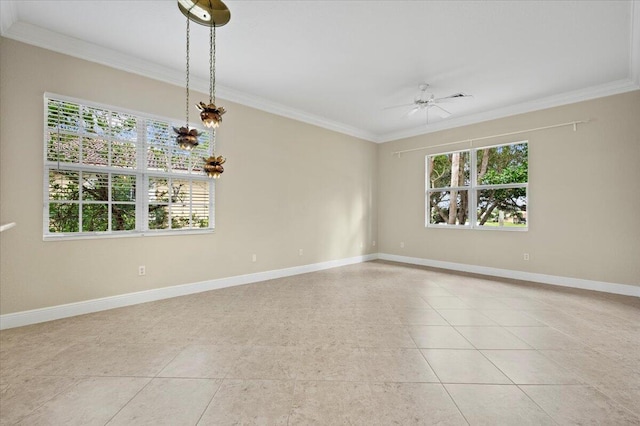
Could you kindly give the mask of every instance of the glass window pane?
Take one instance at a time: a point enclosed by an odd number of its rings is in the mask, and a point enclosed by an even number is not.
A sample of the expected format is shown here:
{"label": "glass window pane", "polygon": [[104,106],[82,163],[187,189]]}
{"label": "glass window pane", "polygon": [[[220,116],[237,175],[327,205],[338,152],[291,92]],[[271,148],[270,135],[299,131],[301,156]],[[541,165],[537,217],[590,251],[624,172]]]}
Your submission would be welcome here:
{"label": "glass window pane", "polygon": [[110,113],[106,110],[89,107],[84,107],[82,111],[82,121],[85,132],[103,136],[107,135],[109,130],[109,119]]}
{"label": "glass window pane", "polygon": [[193,204],[209,204],[209,189],[210,181],[204,181],[194,180],[192,183],[192,195],[191,199]]}
{"label": "glass window pane", "polygon": [[160,147],[154,146],[149,146],[147,150],[147,168],[150,170],[167,171],[169,170],[168,159],[168,154],[167,150]]}
{"label": "glass window pane", "polygon": [[205,157],[209,157],[208,154],[204,153],[201,154],[197,152],[192,153],[194,154],[190,156],[191,164],[191,169],[192,173],[197,174],[204,174],[204,165]]}
{"label": "glass window pane", "polygon": [[477,179],[478,185],[496,185],[501,184],[524,183],[528,182],[528,143],[521,143],[519,144],[505,145],[477,150]]}
{"label": "glass window pane", "polygon": [[57,131],[72,133],[76,133],[79,131],[80,117],[80,105],[73,103],[50,99],[47,108],[47,119],[48,127]]}
{"label": "glass window pane", "polygon": [[527,225],[527,190],[524,188],[501,189],[481,190],[477,192],[477,218],[479,226],[516,227],[525,228]]}
{"label": "glass window pane", "polygon": [[79,232],[79,205],[76,203],[49,203],[49,231],[53,233],[62,232]]}
{"label": "glass window pane", "polygon": [[133,202],[136,198],[136,177],[129,175],[117,175],[113,174],[112,177],[112,201],[128,201]]}
{"label": "glass window pane", "polygon": [[430,156],[428,158],[430,174],[430,188],[437,188],[463,186],[468,186],[470,183],[470,151],[452,153]]}
{"label": "glass window pane", "polygon": [[171,198],[172,208],[186,208],[188,209],[190,201],[190,180],[172,179],[171,182]]}
{"label": "glass window pane", "polygon": [[199,154],[205,155],[207,154],[212,137],[211,131],[202,131],[198,137],[197,139],[198,141],[198,145],[195,151],[199,151]]}
{"label": "glass window pane", "polygon": [[80,139],[78,136],[50,131],[47,136],[47,159],[50,161],[57,161],[73,163],[80,163]]}
{"label": "glass window pane", "polygon": [[112,207],[112,230],[116,231],[127,230],[134,230],[136,225],[135,209],[135,205],[131,204],[113,204]]}
{"label": "glass window pane", "polygon": [[170,125],[166,123],[153,120],[147,120],[146,133],[148,143],[156,145],[166,145],[170,143],[170,139],[175,139],[173,136],[174,132]]}
{"label": "glass window pane", "polygon": [[49,175],[49,200],[79,200],[79,173],[70,171],[58,170],[50,170]]}
{"label": "glass window pane", "polygon": [[154,229],[167,229],[169,225],[169,207],[166,205],[149,205],[148,218],[148,228],[153,230]]}
{"label": "glass window pane", "polygon": [[132,168],[136,168],[137,163],[136,152],[136,147],[135,143],[118,141],[113,141],[111,145],[112,149],[112,167]]}
{"label": "glass window pane", "polygon": [[107,166],[109,159],[109,142],[103,139],[89,138],[83,138],[82,157],[82,162],[85,164]]}
{"label": "glass window pane", "polygon": [[101,201],[109,201],[108,174],[104,173],[99,173],[83,172],[82,177],[83,184],[82,191],[82,200]]}
{"label": "glass window pane", "polygon": [[188,152],[183,150],[174,149],[172,150],[171,165],[171,171],[179,173],[189,173],[189,168],[190,156]]}
{"label": "glass window pane", "polygon": [[137,121],[135,117],[124,113],[112,112],[111,119],[111,135],[116,139],[123,141],[135,142],[137,138]]}
{"label": "glass window pane", "polygon": [[469,211],[468,206],[468,191],[464,190],[462,191],[447,191],[429,192],[429,223],[433,224],[454,225],[467,225]]}
{"label": "glass window pane", "polygon": [[194,205],[192,208],[192,227],[197,228],[207,228],[209,224],[209,209],[208,205]]}
{"label": "glass window pane", "polygon": [[148,198],[150,203],[169,203],[169,189],[168,180],[165,178],[157,178],[151,177],[149,179],[148,194]]}
{"label": "glass window pane", "polygon": [[108,204],[83,204],[82,209],[82,228],[83,232],[87,232],[108,231]]}
{"label": "glass window pane", "polygon": [[176,211],[172,207],[171,214],[171,228],[176,229],[189,228],[189,223],[190,223],[188,210],[185,215],[183,208]]}
{"label": "glass window pane", "polygon": [[190,194],[190,181],[186,180],[172,179],[171,182],[172,195],[171,200],[171,229],[189,228],[190,224],[191,205]]}

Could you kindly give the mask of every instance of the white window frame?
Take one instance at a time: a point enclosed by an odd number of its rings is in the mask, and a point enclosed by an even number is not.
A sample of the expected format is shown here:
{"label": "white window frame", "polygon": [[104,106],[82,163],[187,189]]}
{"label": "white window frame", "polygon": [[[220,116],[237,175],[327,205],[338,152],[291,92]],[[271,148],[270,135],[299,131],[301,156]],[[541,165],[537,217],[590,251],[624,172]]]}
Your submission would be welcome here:
{"label": "white window frame", "polygon": [[[166,123],[170,126],[180,127],[184,125],[184,121],[154,115],[47,92],[43,96],[44,103],[43,184],[43,241],[52,241],[82,239],[111,238],[170,235],[181,235],[211,233],[215,231],[215,181],[204,174],[165,171],[147,170],[146,152],[149,145],[146,134],[146,122],[152,120]],[[134,116],[137,118],[136,168],[125,168],[54,161],[48,160],[48,100],[56,100],[78,104],[84,107],[101,109]],[[100,201],[99,204],[134,204],[136,212],[135,230],[100,231],[82,232],[82,223],[79,223],[79,232],[49,232],[49,205],[52,201],[49,197],[49,174],[51,170],[73,171],[95,173],[109,174],[109,191],[108,201]],[[204,228],[148,229],[149,199],[148,193],[149,179],[154,177],[190,181],[201,181],[209,183],[208,218],[208,227]],[[136,176],[136,189],[135,202],[112,201],[111,174]],[[214,154],[213,137],[206,152],[208,156]],[[109,229],[112,225],[111,207],[108,211]],[[190,210],[194,206],[190,187]],[[211,131],[198,126],[197,130],[208,133]],[[84,202],[81,198],[77,201],[79,210]],[[79,191],[82,187],[82,179],[79,177]],[[78,135],[83,136],[79,130]],[[171,227],[171,219],[168,226]],[[189,155],[199,155],[194,153]]]}
{"label": "white window frame", "polygon": [[[522,183],[491,185],[479,185],[477,182],[477,152],[484,149],[505,146],[523,144],[529,145],[528,140],[522,140],[522,141],[503,143],[472,148],[425,155],[425,227],[429,228],[446,229],[468,229],[489,231],[527,232],[529,228],[530,215],[529,214],[529,182]],[[477,194],[479,190],[498,189],[511,189],[514,188],[525,188],[527,200],[527,213],[526,226],[522,227],[504,227],[480,225],[477,224]],[[431,188],[430,183],[431,171],[429,165],[429,157],[451,154],[459,152],[469,152],[470,170],[470,184],[467,186]],[[443,191],[467,191],[469,211],[467,223],[463,225],[458,225],[444,224],[440,223],[436,224],[431,223],[431,216],[430,193]]]}

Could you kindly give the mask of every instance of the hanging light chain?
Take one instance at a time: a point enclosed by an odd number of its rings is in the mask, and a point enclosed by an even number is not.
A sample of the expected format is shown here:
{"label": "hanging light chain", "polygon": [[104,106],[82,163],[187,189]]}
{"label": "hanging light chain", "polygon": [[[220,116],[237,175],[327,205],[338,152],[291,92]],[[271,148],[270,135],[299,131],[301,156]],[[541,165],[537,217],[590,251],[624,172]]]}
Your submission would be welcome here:
{"label": "hanging light chain", "polygon": [[216,29],[215,23],[210,26],[210,97],[209,104],[215,104],[215,77],[216,71],[215,66],[216,60]]}
{"label": "hanging light chain", "polygon": [[189,16],[187,16],[186,39],[186,102],[185,106],[186,110],[186,124],[185,126],[188,130],[189,126],[189,78],[190,72],[189,68],[190,56],[190,21]]}
{"label": "hanging light chain", "polygon": [[[216,95],[215,90],[216,84],[216,26],[214,21],[210,28],[210,66],[211,70],[210,75],[211,82],[210,93],[211,91],[210,98],[211,98],[210,103],[215,104],[216,99]],[[217,132],[215,128],[212,128],[212,149],[213,155],[215,155],[216,149],[216,134]]]}

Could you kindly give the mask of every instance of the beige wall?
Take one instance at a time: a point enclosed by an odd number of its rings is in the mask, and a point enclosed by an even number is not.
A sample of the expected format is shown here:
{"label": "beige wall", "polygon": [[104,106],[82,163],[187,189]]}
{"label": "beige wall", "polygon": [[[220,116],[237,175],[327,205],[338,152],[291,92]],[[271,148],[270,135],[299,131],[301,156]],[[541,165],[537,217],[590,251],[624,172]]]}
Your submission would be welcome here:
{"label": "beige wall", "polygon": [[[0,126],[0,223],[17,222],[17,226],[0,236],[0,312],[4,314],[144,290],[350,257],[371,252],[371,242],[377,239],[376,202],[377,148],[375,144],[229,102],[222,102],[228,111],[218,134],[218,152],[228,157],[224,175],[216,184],[216,230],[215,234],[42,242],[43,186],[43,93],[48,92],[177,119],[184,116],[184,88],[160,82],[6,39],[0,39]],[[147,276],[137,277],[138,265],[146,265]],[[193,93],[193,103],[207,96]],[[250,262],[252,253],[257,254],[257,263]],[[298,248],[304,248],[304,256],[299,256]]]}
{"label": "beige wall", "polygon": [[[379,206],[380,252],[427,259],[640,286],[640,91],[628,93],[510,117],[387,143],[379,147]],[[516,131],[582,119],[594,120],[579,127],[577,132],[567,127],[483,141],[485,145],[529,140],[529,232],[507,232],[424,228],[425,154],[443,152],[447,148],[436,148],[405,154],[399,159],[391,156],[394,151]],[[530,262],[523,261],[524,252],[530,253]]]}
{"label": "beige wall", "polygon": [[[0,313],[5,314],[126,293],[350,257],[375,252],[640,286],[640,119],[640,91],[497,120],[378,145],[225,101],[228,113],[218,135],[218,151],[229,158],[224,175],[217,185],[215,234],[42,242],[43,92],[49,92],[177,119],[183,116],[183,88],[9,40],[0,37],[0,223],[17,222],[18,226],[0,235]],[[527,139],[530,143],[530,204],[528,233],[424,228],[424,154],[440,152],[434,149],[392,157],[394,151],[587,118],[593,121],[574,132],[569,127],[486,141],[491,144]],[[137,277],[137,265],[146,265],[147,276]],[[531,261],[522,261],[523,252],[530,253]],[[253,252],[259,257],[256,263],[250,262]]]}

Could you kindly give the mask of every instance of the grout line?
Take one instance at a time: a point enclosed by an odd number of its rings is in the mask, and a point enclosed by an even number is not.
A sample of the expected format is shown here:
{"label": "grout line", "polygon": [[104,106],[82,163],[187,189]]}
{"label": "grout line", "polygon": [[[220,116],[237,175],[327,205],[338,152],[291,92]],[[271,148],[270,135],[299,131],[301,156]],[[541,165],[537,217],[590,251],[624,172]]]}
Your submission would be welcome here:
{"label": "grout line", "polygon": [[481,355],[499,371],[506,377],[507,377],[509,381],[511,381],[514,385],[516,384],[514,380],[501,369],[486,356],[482,351],[483,350],[477,350]]}
{"label": "grout line", "polygon": [[460,408],[457,403],[448,390],[436,372],[430,364],[423,352],[420,349],[420,353],[423,358],[438,380],[440,385],[445,391],[458,410],[461,415],[467,424],[470,425],[470,423]]}
{"label": "grout line", "polygon": [[196,426],[199,424],[202,418],[208,409],[212,402],[215,397],[224,383],[224,379],[216,379],[220,381],[219,382],[218,386],[207,404],[204,408],[198,419],[196,423]]}
{"label": "grout line", "polygon": [[[467,423],[469,423],[449,391],[446,386],[453,383],[443,382],[427,360],[423,350],[444,350],[448,348],[422,348],[418,347],[416,340],[409,330],[413,327],[450,327],[463,337],[463,339],[471,344],[472,348],[465,349],[459,348],[452,348],[447,350],[474,350],[479,352],[499,371],[513,383],[511,384],[483,384],[481,385],[504,386],[515,386],[538,406],[539,406],[522,388],[523,384],[517,384],[483,353],[487,351],[520,351],[537,352],[552,363],[568,373],[574,376],[584,383],[570,384],[532,384],[526,386],[559,386],[590,387],[596,390],[621,408],[636,416],[638,415],[599,388],[604,384],[592,383],[592,380],[584,380],[580,370],[567,367],[560,362],[548,357],[543,351],[563,351],[555,346],[549,350],[533,348],[531,349],[487,349],[479,350],[477,346],[472,344],[468,339],[456,329],[460,327],[500,327],[523,342],[529,344],[509,330],[511,328],[539,328],[544,327],[581,344],[581,346],[568,350],[571,351],[578,351],[587,355],[589,350],[594,352],[594,359],[607,359],[613,361],[617,361],[610,356],[600,351],[604,349],[596,349],[583,344],[590,341],[583,337],[579,339],[574,339],[565,328],[557,320],[558,316],[551,316],[551,322],[540,320],[532,315],[528,315],[528,310],[526,315],[540,322],[543,325],[535,326],[503,326],[499,324],[493,325],[465,325],[454,326],[448,320],[444,319],[439,311],[431,306],[426,300],[424,296],[415,296],[421,298],[431,308],[413,308],[410,306],[406,306],[387,304],[369,302],[370,299],[366,299],[367,303],[359,305],[357,307],[347,304],[347,307],[341,307],[337,310],[356,310],[371,311],[377,308],[373,306],[387,306],[390,314],[412,310],[424,310],[436,312],[445,324],[432,325],[426,324],[407,324],[402,322],[398,324],[394,322],[377,322],[373,323],[358,321],[354,321],[353,317],[349,316],[350,320],[343,322],[335,322],[330,318],[328,323],[324,323],[307,319],[298,318],[276,322],[275,324],[297,327],[301,324],[318,324],[322,326],[335,326],[344,327],[350,331],[356,331],[356,337],[358,330],[378,331],[383,330],[396,331],[402,331],[408,334],[415,346],[403,348],[396,346],[362,346],[361,343],[365,336],[361,335],[355,339],[356,343],[346,344],[346,346],[341,343],[334,347],[351,349],[355,351],[359,351],[375,353],[387,353],[392,352],[397,353],[404,352],[409,353],[410,351],[419,350],[421,355],[433,373],[437,381],[430,382],[420,381],[405,381],[369,380],[364,379],[354,380],[348,380],[349,374],[341,374],[345,377],[338,380],[316,379],[308,379],[309,381],[316,382],[349,383],[364,383],[370,385],[377,383],[392,383],[397,384],[414,383],[439,385],[443,387],[450,397]],[[105,342],[93,341],[88,343],[100,347],[103,345],[120,345],[124,346],[147,345],[151,347],[154,345],[160,345],[170,347],[178,352],[162,367],[158,371],[155,375],[147,376],[121,376],[117,375],[101,376],[93,376],[89,375],[85,376],[69,376],[57,374],[23,374],[17,377],[23,376],[42,377],[66,377],[74,380],[71,384],[50,398],[27,415],[30,415],[38,409],[62,393],[76,386],[83,380],[94,377],[138,377],[148,379],[145,385],[114,414],[109,421],[111,421],[154,380],[160,378],[162,371],[176,359],[186,348],[196,345],[227,347],[231,346],[244,347],[239,355],[235,360],[232,367],[226,369],[222,378],[186,377],[168,377],[162,376],[162,378],[173,379],[214,380],[220,381],[218,387],[200,416],[200,421],[222,386],[225,380],[231,380],[231,373],[233,368],[237,366],[243,356],[251,351],[251,348],[259,346],[266,347],[300,348],[303,350],[310,350],[327,345],[268,345],[252,345],[259,331],[255,329],[246,334],[252,336],[248,344],[235,344],[221,343],[216,340],[211,342],[192,342],[185,344],[176,344],[151,342],[145,343],[122,341]],[[249,322],[257,325],[262,324],[257,320],[249,320],[243,316],[254,311],[262,311],[269,308],[275,311],[282,310],[297,309],[301,310],[308,309],[312,309],[309,301],[314,299],[314,297],[321,297],[333,291],[339,291],[340,287],[332,282],[330,286],[314,285],[306,286],[303,292],[295,293],[304,298],[303,305],[297,305],[289,301],[289,297],[285,291],[295,292],[297,287],[288,286],[287,288],[282,288],[283,292],[279,292],[270,296],[268,293],[260,293],[256,296],[252,296],[248,299],[238,293],[231,297],[222,298],[216,302],[212,300],[212,303],[220,303],[221,307],[228,308],[231,313],[234,307],[240,305],[244,308],[249,307],[249,309],[244,309],[237,318],[229,321]],[[575,310],[570,310],[569,313],[563,312],[559,306],[562,300],[543,298],[544,294],[537,294],[538,297],[527,297],[525,298],[549,306],[544,309],[536,309],[531,312],[539,312],[543,313],[548,312],[563,313],[572,320],[579,321],[587,326],[593,326],[596,322],[585,322],[582,316],[575,314]],[[289,424],[294,404],[295,393],[298,388],[298,381],[304,381],[297,376],[293,380],[293,392],[287,422]],[[146,326],[145,330],[154,328],[154,325],[169,320],[159,312],[151,312],[146,315],[152,318],[157,315],[159,319],[151,325]],[[370,300],[379,300],[389,294],[381,286],[375,285],[375,299]],[[86,342],[77,341],[70,343],[61,350],[48,359],[51,359],[68,349],[77,345],[85,345]],[[238,378],[240,380],[244,380],[285,381],[289,382],[293,379]],[[266,302],[262,303],[255,303],[264,300],[278,301],[281,297],[285,297],[284,304],[279,302],[275,308]],[[207,304],[191,304],[187,307],[202,310],[206,316]],[[347,300],[354,300],[358,295],[355,291],[352,293],[346,293]],[[100,325],[109,324],[112,319],[104,317],[100,319]],[[341,281],[342,277],[338,275],[325,274],[322,279],[328,279],[327,277],[335,276],[337,281]],[[322,314],[321,309],[331,309],[331,304],[320,308],[315,308]],[[412,282],[412,286],[401,287],[401,290],[406,291],[414,288]],[[502,310],[517,311],[521,308],[510,307]],[[464,308],[440,308],[444,310],[459,310]],[[402,333],[392,333],[391,340],[392,340]],[[225,318],[216,316],[211,320],[218,321]],[[377,338],[379,334],[371,333],[367,333],[367,335]],[[587,309],[587,312],[600,312],[596,309]],[[476,312],[481,311],[472,307],[467,309]],[[636,371],[631,367],[624,367],[630,371]],[[436,296],[439,297],[459,297],[456,295],[451,296]],[[303,336],[305,343],[309,338]],[[472,383],[454,383],[456,384],[474,384]],[[629,358],[627,351],[625,360]],[[617,316],[612,315],[611,321]],[[193,294],[185,297],[195,297]],[[597,329],[601,332],[606,329]],[[330,341],[330,339],[320,340],[323,341]],[[302,356],[295,361],[303,359]],[[415,286],[421,285],[416,282]],[[332,337],[330,333],[326,336]],[[518,299],[525,299],[523,296]],[[17,338],[21,338],[18,333]],[[83,335],[78,334],[79,338]],[[515,295],[511,298],[517,298]],[[207,315],[206,318],[212,318]],[[557,327],[562,327],[562,329],[556,328]],[[194,321],[196,319],[188,319]],[[30,337],[27,332],[27,337]],[[604,320],[609,319],[605,317]]]}
{"label": "grout line", "polygon": [[[58,376],[61,377],[69,377],[73,381],[68,385],[63,387],[60,391],[56,392],[49,398],[44,401],[34,409],[25,415],[21,416],[15,424],[19,423],[27,417],[35,413],[39,409],[55,398],[59,395],[71,389],[76,386],[82,380],[87,377],[81,376]],[[9,390],[14,383],[9,383],[5,391]],[[33,377],[47,377],[45,376],[30,376]],[[14,376],[17,377],[30,377],[28,376]]]}
{"label": "grout line", "polygon": [[147,387],[154,379],[155,378],[149,378],[148,382],[143,386],[125,403],[109,418],[105,424],[106,425],[110,423],[121,411]]}

